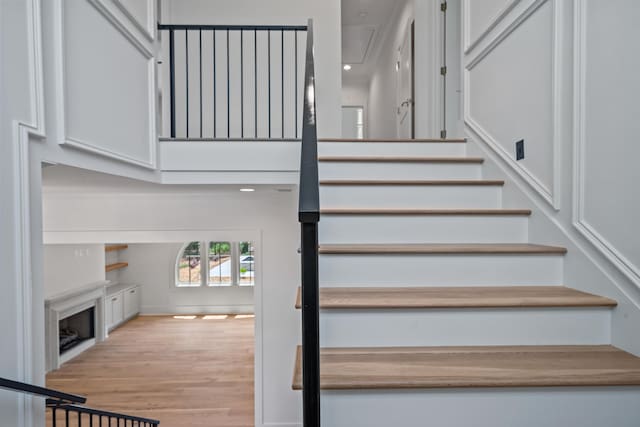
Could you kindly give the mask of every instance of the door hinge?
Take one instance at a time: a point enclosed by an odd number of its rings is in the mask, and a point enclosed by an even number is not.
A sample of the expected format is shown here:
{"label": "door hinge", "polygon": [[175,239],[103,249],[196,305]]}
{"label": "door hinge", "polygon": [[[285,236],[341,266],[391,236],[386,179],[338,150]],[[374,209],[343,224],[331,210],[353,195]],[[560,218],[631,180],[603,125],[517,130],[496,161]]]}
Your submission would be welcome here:
{"label": "door hinge", "polygon": [[442,139],[446,139],[447,135],[447,131],[445,130],[441,130],[440,133],[440,138]]}
{"label": "door hinge", "polygon": [[447,10],[447,2],[443,2],[442,4],[441,2],[440,8],[442,12],[446,12]]}
{"label": "door hinge", "polygon": [[444,66],[440,68],[440,74],[444,76],[445,75],[447,74],[447,68],[448,67]]}

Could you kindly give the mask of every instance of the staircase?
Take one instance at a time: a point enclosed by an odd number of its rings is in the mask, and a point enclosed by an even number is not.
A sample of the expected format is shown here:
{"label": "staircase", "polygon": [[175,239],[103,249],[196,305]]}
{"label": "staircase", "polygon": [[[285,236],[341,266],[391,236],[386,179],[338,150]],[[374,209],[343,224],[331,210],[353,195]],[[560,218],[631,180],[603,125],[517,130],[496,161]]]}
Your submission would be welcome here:
{"label": "staircase", "polygon": [[[449,427],[640,426],[640,359],[611,345],[611,312],[617,301],[562,286],[565,248],[529,240],[528,229],[529,209],[502,209],[503,181],[482,179],[482,158],[467,157],[465,140],[427,140],[367,141],[323,140],[318,143],[321,217],[319,232],[321,421],[327,427],[445,426]],[[298,347],[292,388],[302,389],[301,351]],[[300,291],[295,306],[301,308]]]}

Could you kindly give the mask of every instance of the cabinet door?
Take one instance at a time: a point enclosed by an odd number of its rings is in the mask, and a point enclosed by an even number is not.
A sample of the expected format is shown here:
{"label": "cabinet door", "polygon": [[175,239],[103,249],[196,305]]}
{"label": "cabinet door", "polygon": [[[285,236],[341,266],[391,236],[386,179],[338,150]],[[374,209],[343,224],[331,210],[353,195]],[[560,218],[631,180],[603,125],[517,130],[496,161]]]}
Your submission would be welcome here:
{"label": "cabinet door", "polygon": [[134,287],[128,289],[124,291],[124,318],[126,319],[138,314],[139,310],[139,287]]}
{"label": "cabinet door", "polygon": [[122,292],[109,296],[108,304],[110,304],[111,314],[111,322],[109,327],[113,327],[122,322],[124,318],[123,296]]}

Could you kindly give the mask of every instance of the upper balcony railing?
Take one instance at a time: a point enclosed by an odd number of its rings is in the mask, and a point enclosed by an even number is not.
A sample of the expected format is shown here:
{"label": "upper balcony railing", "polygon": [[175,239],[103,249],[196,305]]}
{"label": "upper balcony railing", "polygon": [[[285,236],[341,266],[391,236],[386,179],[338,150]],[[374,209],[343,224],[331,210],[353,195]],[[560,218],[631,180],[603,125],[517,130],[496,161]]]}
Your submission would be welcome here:
{"label": "upper balcony railing", "polygon": [[161,34],[163,57],[167,59],[163,61],[160,76],[160,85],[164,94],[162,102],[162,126],[161,137],[175,139],[204,140],[299,140],[301,135],[302,91],[299,86],[304,70],[305,38],[307,26],[235,25],[169,25],[159,24],[158,28]]}

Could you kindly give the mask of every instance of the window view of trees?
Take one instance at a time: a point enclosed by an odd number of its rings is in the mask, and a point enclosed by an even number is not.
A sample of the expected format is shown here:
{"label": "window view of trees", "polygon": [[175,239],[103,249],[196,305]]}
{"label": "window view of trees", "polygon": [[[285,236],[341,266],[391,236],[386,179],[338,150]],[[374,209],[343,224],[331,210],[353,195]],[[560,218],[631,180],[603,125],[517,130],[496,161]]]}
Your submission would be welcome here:
{"label": "window view of trees", "polygon": [[[176,270],[176,286],[182,287],[213,286],[253,286],[255,282],[255,250],[252,242],[218,242],[208,241],[206,242],[191,242],[185,245],[179,257]],[[207,266],[206,270],[201,269],[203,265]]]}
{"label": "window view of trees", "polygon": [[191,242],[185,247],[179,260],[178,271],[178,282],[180,286],[200,286],[201,282],[201,265],[200,246],[200,242]]}
{"label": "window view of trees", "polygon": [[208,284],[211,286],[230,285],[232,280],[231,273],[231,242],[209,242],[209,250],[208,254],[209,264],[209,279]]}

